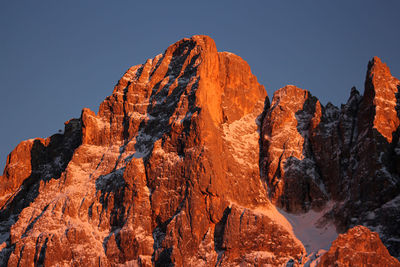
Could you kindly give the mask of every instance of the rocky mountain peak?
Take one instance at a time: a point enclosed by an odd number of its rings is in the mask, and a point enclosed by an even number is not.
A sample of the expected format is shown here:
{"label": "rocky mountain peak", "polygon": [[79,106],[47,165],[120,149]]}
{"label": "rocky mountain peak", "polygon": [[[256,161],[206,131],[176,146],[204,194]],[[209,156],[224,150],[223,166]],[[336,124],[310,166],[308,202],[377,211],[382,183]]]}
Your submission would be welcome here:
{"label": "rocky mountain peak", "polygon": [[[312,158],[312,154],[309,148],[309,139],[311,131],[319,124],[322,115],[321,105],[317,99],[311,95],[309,91],[301,89],[292,85],[288,85],[276,91],[271,103],[271,107],[268,111],[264,119],[262,129],[262,146],[265,157],[263,165],[266,175],[270,198],[279,206],[293,212],[308,210],[311,205],[321,206],[325,202],[326,198],[324,191],[318,188],[319,176],[315,168],[315,164]],[[314,201],[307,200],[311,194]],[[318,198],[320,202],[316,201]]]}
{"label": "rocky mountain peak", "polygon": [[377,78],[380,76],[383,77],[391,77],[391,73],[389,67],[385,64],[387,63],[383,63],[379,57],[375,56],[368,62],[367,76],[371,77],[371,79],[374,75],[376,79]]}
{"label": "rocky mountain peak", "polygon": [[[112,94],[101,103],[97,113],[85,108],[79,118],[66,122],[65,131],[45,139],[40,138],[24,141],[9,155],[0,187],[0,265],[30,265],[163,266],[304,265],[312,259],[306,255],[320,248],[327,249],[337,234],[361,223],[377,230],[393,255],[400,255],[399,233],[394,222],[399,221],[399,153],[396,117],[384,123],[379,118],[393,114],[393,95],[398,82],[377,58],[370,63],[364,97],[354,88],[347,103],[338,108],[329,103],[325,106],[308,91],[289,84],[276,91],[270,104],[266,91],[251,72],[249,65],[240,57],[228,52],[218,52],[215,43],[210,37],[200,35],[178,41],[162,53],[142,64],[129,68],[116,85]],[[378,237],[360,228],[347,235],[367,236],[379,247]]]}
{"label": "rocky mountain peak", "polygon": [[356,266],[360,265],[369,266],[400,266],[399,261],[390,255],[386,248],[381,241],[377,233],[371,232],[368,228],[361,226],[357,226],[347,231],[345,234],[340,234],[337,239],[333,242],[329,251],[322,256],[317,266],[332,266],[336,265],[343,266]]}
{"label": "rocky mountain peak", "polygon": [[[5,185],[8,201],[1,214],[5,218],[12,218],[2,230],[2,262],[12,265],[31,263],[49,265],[56,264],[61,260],[69,264],[77,260],[89,265],[137,264],[142,266],[159,265],[199,265],[238,264],[243,261],[254,263],[282,264],[293,258],[299,260],[306,251],[294,234],[290,224],[270,202],[259,173],[260,152],[258,127],[267,97],[264,87],[258,83],[246,62],[238,56],[225,52],[217,52],[214,41],[207,36],[194,36],[173,44],[162,54],[128,70],[115,87],[113,93],[102,102],[97,114],[88,109],[83,109],[77,133],[79,143],[72,142],[72,135],[63,135],[70,157],[65,159],[60,172],[46,174],[44,166],[57,160],[50,150],[46,161],[35,168],[35,179],[22,186],[28,191],[35,187],[36,192],[27,203],[19,199],[14,201],[14,193],[20,185]],[[14,178],[6,174],[1,179],[19,179],[22,183],[32,170],[28,165]],[[11,200],[19,209],[10,209],[7,205]],[[275,247],[278,236],[286,241]],[[244,221],[253,227],[241,227]],[[33,153],[30,147],[21,150]],[[245,245],[241,240],[250,237]],[[52,232],[46,228],[52,224]]]}
{"label": "rocky mountain peak", "polygon": [[365,124],[372,123],[374,128],[389,142],[392,142],[393,133],[395,132],[400,124],[400,120],[397,113],[396,108],[399,100],[397,95],[399,91],[400,81],[392,76],[388,66],[377,57],[374,57],[368,64],[367,77],[366,75],[364,98],[361,107],[361,114],[362,118],[360,121]]}

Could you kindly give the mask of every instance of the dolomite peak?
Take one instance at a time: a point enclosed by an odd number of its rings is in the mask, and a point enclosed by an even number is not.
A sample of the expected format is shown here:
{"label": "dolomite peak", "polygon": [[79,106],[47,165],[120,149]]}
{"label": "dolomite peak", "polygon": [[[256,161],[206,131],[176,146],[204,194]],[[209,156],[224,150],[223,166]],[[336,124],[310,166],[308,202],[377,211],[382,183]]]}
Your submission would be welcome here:
{"label": "dolomite peak", "polygon": [[[289,85],[275,92],[271,104],[266,92],[243,59],[229,52],[218,52],[214,41],[208,36],[198,35],[178,41],[160,54],[142,64],[129,68],[116,85],[112,94],[101,103],[97,113],[85,108],[79,118],[65,122],[65,133],[21,142],[9,156],[0,184],[0,264],[9,266],[22,265],[176,266],[289,265],[303,265],[308,259],[308,243],[299,232],[299,226],[293,218],[301,220],[317,214],[321,218],[309,229],[324,234],[324,229],[342,232],[358,224],[378,229],[391,254],[399,257],[398,233],[389,220],[399,220],[399,192],[398,117],[393,116],[393,96],[399,83],[376,57],[369,65],[364,96],[353,89],[348,102],[339,109],[331,104],[323,105],[308,91]],[[368,150],[377,163],[367,167]],[[381,183],[381,191],[371,192],[378,179]],[[389,113],[392,118],[390,122],[377,123]]]}
{"label": "dolomite peak", "polygon": [[[28,191],[34,187],[37,192],[27,203],[16,202],[20,208],[10,210],[8,217],[13,218],[3,230],[6,236],[3,244],[2,260],[10,265],[25,264],[82,264],[95,265],[136,264],[144,266],[159,265],[228,265],[243,262],[254,263],[283,264],[291,259],[299,260],[306,251],[294,234],[290,224],[269,201],[259,173],[258,117],[263,113],[266,91],[251,72],[247,63],[238,56],[227,52],[217,52],[214,41],[206,36],[194,36],[173,44],[162,54],[128,70],[115,87],[113,93],[102,102],[97,114],[88,109],[83,109],[79,124],[77,146],[67,146],[72,153],[61,167],[61,173],[45,175],[44,170],[58,160],[47,149],[45,155],[48,160],[31,170],[28,165],[24,173],[6,172],[2,179],[21,180],[34,170],[36,179],[23,186]],[[19,164],[20,157],[28,161],[35,152],[24,147],[14,152],[21,157],[11,156],[6,169]],[[19,184],[7,186],[6,206],[14,197]],[[249,228],[241,226],[245,219]],[[243,243],[243,237],[249,237],[248,242]],[[70,139],[65,137],[67,145]]]}
{"label": "dolomite peak", "polygon": [[400,266],[399,261],[390,255],[388,251],[379,238],[378,234],[369,230],[368,228],[361,226],[357,226],[347,231],[345,234],[341,234],[333,243],[329,251],[322,256],[317,266],[357,266],[361,265],[366,266]]}

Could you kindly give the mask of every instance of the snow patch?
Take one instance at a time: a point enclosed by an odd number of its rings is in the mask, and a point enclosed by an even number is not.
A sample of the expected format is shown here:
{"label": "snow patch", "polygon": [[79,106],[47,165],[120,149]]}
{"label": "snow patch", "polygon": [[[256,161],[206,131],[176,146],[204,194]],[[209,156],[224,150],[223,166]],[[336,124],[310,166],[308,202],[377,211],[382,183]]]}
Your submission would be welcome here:
{"label": "snow patch", "polygon": [[302,214],[294,214],[288,213],[282,210],[279,210],[282,215],[289,221],[293,229],[296,236],[303,244],[306,249],[307,253],[318,251],[320,249],[324,249],[328,250],[330,247],[332,242],[337,238],[338,234],[334,225],[330,222],[324,221],[323,215],[332,207],[333,203],[328,203],[322,211],[318,212],[311,210],[309,212]]}
{"label": "snow patch", "polygon": [[235,161],[242,165],[251,167],[252,168],[258,168],[258,164],[251,164],[258,161],[253,160],[258,158],[259,146],[258,139],[259,141],[259,134],[257,131],[257,127],[256,120],[258,115],[251,113],[229,124],[225,123],[222,125],[223,129],[223,139],[227,142],[229,151],[233,157]]}

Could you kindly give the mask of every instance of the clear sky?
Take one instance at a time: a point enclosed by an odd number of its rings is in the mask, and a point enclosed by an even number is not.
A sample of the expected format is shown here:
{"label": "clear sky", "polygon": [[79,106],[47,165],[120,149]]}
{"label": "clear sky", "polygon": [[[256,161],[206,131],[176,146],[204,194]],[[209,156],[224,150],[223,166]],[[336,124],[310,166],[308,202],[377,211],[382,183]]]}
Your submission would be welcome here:
{"label": "clear sky", "polygon": [[206,34],[214,39],[219,51],[228,51],[239,55],[247,61],[260,82],[265,86],[270,98],[275,90],[290,83],[309,90],[325,104],[330,101],[337,105],[346,101],[353,84],[362,92],[368,60],[377,55],[390,66],[393,76],[400,78],[400,0],[304,1],[291,0],[277,1],[146,1],[110,0],[60,1],[49,0],[33,1],[24,0],[12,1],[0,1],[0,113],[0,174],[4,166],[7,154],[22,140],[38,137],[47,137],[63,128],[63,123],[73,117],[79,117],[82,107],[88,107],[97,112],[99,103],[112,92],[113,87],[121,76],[130,66],[140,64],[162,52],[171,44],[183,38],[198,34]]}

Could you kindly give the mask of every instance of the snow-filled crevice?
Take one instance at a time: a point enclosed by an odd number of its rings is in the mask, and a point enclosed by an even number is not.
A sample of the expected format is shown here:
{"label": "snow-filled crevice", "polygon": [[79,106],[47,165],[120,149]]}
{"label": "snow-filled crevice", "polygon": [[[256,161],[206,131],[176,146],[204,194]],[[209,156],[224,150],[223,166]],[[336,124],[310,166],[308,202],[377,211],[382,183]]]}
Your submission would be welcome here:
{"label": "snow-filled crevice", "polygon": [[321,249],[328,250],[332,243],[338,235],[338,233],[334,224],[324,216],[326,212],[329,212],[333,205],[333,203],[329,202],[324,209],[318,212],[310,209],[307,213],[295,214],[289,213],[283,210],[278,211],[289,221],[296,236],[303,244],[308,254],[315,252]]}

